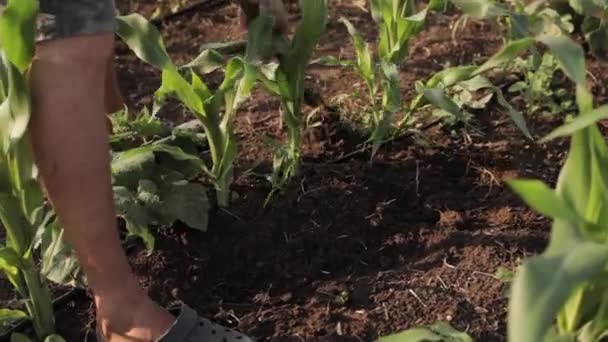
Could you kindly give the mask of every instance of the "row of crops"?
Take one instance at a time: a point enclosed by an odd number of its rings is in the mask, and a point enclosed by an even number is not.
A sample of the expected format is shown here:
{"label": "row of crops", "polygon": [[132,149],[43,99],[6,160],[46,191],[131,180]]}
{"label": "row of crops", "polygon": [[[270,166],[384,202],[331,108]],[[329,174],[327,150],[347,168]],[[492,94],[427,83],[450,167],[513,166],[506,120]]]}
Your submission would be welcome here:
{"label": "row of crops", "polygon": [[[517,270],[510,286],[507,340],[521,342],[556,341],[600,341],[608,332],[608,233],[603,225],[608,223],[608,147],[596,123],[608,117],[608,107],[596,105],[588,83],[584,45],[600,60],[608,40],[608,4],[598,0],[572,0],[567,3],[473,0],[432,0],[420,8],[413,0],[369,0],[369,8],[378,30],[378,41],[368,42],[347,18],[339,19],[350,35],[355,54],[351,60],[326,55],[312,60],[328,20],[328,0],[301,0],[301,19],[289,39],[273,30],[273,19],[262,7],[260,16],[250,25],[244,54],[231,55],[208,48],[188,64],[178,65],[169,57],[158,29],[138,13],[117,17],[117,36],[143,61],[158,69],[162,76],[152,107],[134,115],[125,110],[113,116],[112,153],[113,185],[118,213],[125,223],[125,240],[141,240],[152,253],[156,241],[151,227],[171,225],[178,220],[199,231],[207,229],[209,211],[230,207],[235,164],[240,149],[234,130],[234,117],[256,88],[279,100],[282,124],[286,137],[285,141],[267,140],[274,154],[272,172],[265,177],[272,186],[267,203],[280,195],[299,173],[303,130],[311,124],[304,108],[306,72],[311,62],[354,70],[366,87],[368,139],[365,146],[372,160],[385,143],[417,129],[422,111],[438,110],[451,120],[466,125],[472,116],[471,111],[494,98],[523,136],[540,144],[568,136],[571,146],[554,190],[540,180],[514,179],[508,184],[532,208],[553,220],[550,243],[544,253],[526,260]],[[7,237],[0,251],[0,268],[20,298],[19,306],[0,310],[0,323],[7,325],[20,320],[31,321],[33,335],[13,334],[12,341],[62,341],[56,333],[50,284],[85,287],[73,250],[63,242],[63,230],[43,196],[29,149],[27,131],[31,110],[26,74],[34,54],[34,24],[38,9],[37,0],[10,0],[0,19],[0,148],[0,218]],[[411,40],[424,30],[429,14],[455,8],[463,13],[462,20],[482,20],[500,26],[504,43],[499,52],[477,65],[451,66],[416,84],[416,95],[405,100],[399,81],[399,71],[409,57]],[[544,109],[569,114],[565,124],[544,137],[538,137],[527,127],[526,116],[508,101],[508,96],[492,82],[493,74],[516,68],[527,76],[510,87],[509,92],[523,93],[529,113]],[[380,341],[472,341],[471,337],[441,322],[432,326],[405,331]],[[169,101],[180,102],[196,119],[176,127],[165,127],[155,115]],[[550,89],[552,78],[560,72],[571,81],[563,90]],[[205,78],[220,71],[224,79],[213,88]],[[210,188],[197,181],[203,177]],[[471,94],[485,94],[481,100]]]}

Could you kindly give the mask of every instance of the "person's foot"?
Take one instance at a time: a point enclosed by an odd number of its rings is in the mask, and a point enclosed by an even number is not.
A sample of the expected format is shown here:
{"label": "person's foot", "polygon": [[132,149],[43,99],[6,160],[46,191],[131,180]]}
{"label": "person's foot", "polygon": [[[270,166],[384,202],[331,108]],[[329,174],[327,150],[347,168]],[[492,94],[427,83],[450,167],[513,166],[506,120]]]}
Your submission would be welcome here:
{"label": "person's foot", "polygon": [[97,325],[98,333],[104,340],[104,342],[151,342],[156,341],[164,335],[171,327],[175,320],[175,317],[154,302],[148,297],[144,295],[138,295],[135,297],[129,297],[118,300],[114,300],[96,297],[97,315]]}

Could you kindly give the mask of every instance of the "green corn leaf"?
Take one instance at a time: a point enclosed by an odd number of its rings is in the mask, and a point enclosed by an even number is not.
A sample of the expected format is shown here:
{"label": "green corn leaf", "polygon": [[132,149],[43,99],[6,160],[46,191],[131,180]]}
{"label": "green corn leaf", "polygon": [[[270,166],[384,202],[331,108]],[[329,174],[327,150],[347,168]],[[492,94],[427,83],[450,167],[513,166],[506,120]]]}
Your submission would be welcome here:
{"label": "green corn leaf", "polygon": [[601,120],[608,119],[608,105],[604,105],[595,109],[590,112],[585,113],[577,116],[565,124],[556,129],[542,139],[541,142],[544,143],[553,140],[557,138],[569,136],[579,131],[589,127],[595,124]]}
{"label": "green corn leaf", "polygon": [[22,73],[27,69],[34,55],[34,47],[36,24],[36,19],[39,9],[38,0],[9,0],[4,10],[0,14],[0,45],[6,54],[9,61],[17,67]]}
{"label": "green corn leaf", "polygon": [[445,342],[449,341],[452,342],[473,342],[473,339],[466,333],[458,331],[445,322],[438,322],[427,328],[415,328],[407,330],[391,336],[381,338],[376,342]]}
{"label": "green corn leaf", "polygon": [[590,341],[594,342],[599,340],[604,337],[608,335],[608,296],[605,292],[603,293],[599,293],[596,295],[602,296],[601,302],[593,320],[589,323],[581,330],[580,337],[580,341]]}
{"label": "green corn leaf", "polygon": [[271,57],[273,46],[272,42],[273,30],[273,18],[267,14],[261,14],[251,22],[248,28],[247,39],[247,43],[245,57],[250,63],[259,63],[268,58]]}
{"label": "green corn leaf", "polygon": [[[0,53],[0,103],[4,102],[4,101],[8,95],[9,82],[8,79],[8,62],[6,59],[5,61],[6,57],[3,53]],[[0,48],[1,50],[1,46],[0,44]]]}
{"label": "green corn leaf", "polygon": [[602,271],[608,259],[608,248],[604,245],[580,241],[571,241],[569,248],[532,258],[525,262],[519,269],[513,282],[511,300],[509,304],[508,319],[508,341],[527,342],[543,341],[558,312],[574,289],[579,285]]}
{"label": "green corn leaf", "polygon": [[426,87],[433,88],[439,85],[443,85],[445,87],[449,87],[458,83],[472,78],[475,71],[479,67],[475,66],[463,66],[451,67],[440,71],[432,76],[426,83]]}
{"label": "green corn leaf", "polygon": [[516,179],[508,181],[509,186],[531,207],[544,216],[569,222],[572,224],[584,224],[582,218],[550,188],[546,184],[538,180]]}
{"label": "green corn leaf", "polygon": [[15,284],[13,281],[17,279],[20,269],[24,269],[20,258],[13,249],[8,247],[0,248],[0,271],[4,272],[11,282]]}
{"label": "green corn leaf", "polygon": [[327,0],[300,0],[300,7],[302,14],[302,18],[297,28],[288,53],[280,58],[281,60],[280,66],[283,70],[289,82],[290,92],[296,98],[301,99],[304,92],[303,88],[305,69],[308,65],[314,49],[326,27],[328,17]]}
{"label": "green corn leaf", "polygon": [[181,68],[191,68],[196,70],[202,74],[207,74],[222,68],[226,59],[221,54],[214,50],[203,50],[195,59],[185,65],[181,66]]}
{"label": "green corn leaf", "polygon": [[234,110],[238,109],[244,101],[248,99],[253,89],[256,85],[256,82],[258,78],[258,73],[256,67],[248,63],[243,64],[243,75],[238,82],[237,88],[233,104]]}
{"label": "green corn leaf", "polygon": [[565,74],[577,84],[582,85],[586,85],[586,75],[585,56],[583,48],[565,35],[560,35],[558,36],[545,34],[536,37],[536,40],[546,45],[556,57],[559,62],[561,67]]}
{"label": "green corn leaf", "polygon": [[66,342],[61,336],[57,335],[50,335],[43,341],[46,342]]}
{"label": "green corn leaf", "polygon": [[372,85],[375,84],[375,79],[374,62],[370,50],[369,45],[361,36],[354,26],[348,19],[341,17],[339,21],[345,25],[352,39],[355,50],[357,56],[356,65],[358,72],[368,85]]}
{"label": "green corn leaf", "polygon": [[193,87],[188,83],[176,69],[172,68],[167,68],[162,71],[162,81],[160,89],[157,90],[155,97],[162,102],[169,95],[173,94],[190,110],[202,121],[206,124],[205,108],[204,108],[203,103],[206,99],[200,97]]}
{"label": "green corn leaf", "polygon": [[154,66],[162,70],[167,69],[175,69],[175,68],[165,48],[160,32],[148,21],[142,16],[138,14],[132,14],[125,16],[120,16],[116,18],[117,28],[116,32],[120,37],[138,57],[145,62]]}
{"label": "green corn leaf", "polygon": [[19,253],[24,253],[28,250],[30,242],[31,241],[29,235],[31,228],[26,218],[22,213],[18,199],[11,195],[6,193],[0,193],[0,219],[7,233],[7,244]]}
{"label": "green corn leaf", "polygon": [[445,93],[443,88],[439,87],[433,88],[426,88],[423,90],[423,94],[426,100],[433,105],[438,107],[455,116],[462,122],[466,121],[466,115],[462,111],[460,107],[449,97]]}
{"label": "green corn leaf", "polygon": [[23,319],[27,319],[28,317],[27,313],[23,311],[19,310],[7,309],[0,309],[0,326],[12,323],[12,322]]}
{"label": "green corn leaf", "polygon": [[502,16],[506,16],[510,14],[508,10],[502,7],[498,6],[496,2],[485,0],[451,0],[451,2],[466,14],[472,17],[483,19],[493,18]]}
{"label": "green corn leaf", "polygon": [[197,72],[192,71],[191,74],[191,86],[193,91],[197,94],[199,98],[205,101],[211,98],[213,95],[211,91],[201,78],[195,73]]}
{"label": "green corn leaf", "polygon": [[385,88],[383,102],[383,107],[387,110],[392,113],[398,112],[401,108],[400,94],[399,85],[400,76],[399,71],[396,65],[392,63],[383,62],[381,66],[384,77],[384,86]]}
{"label": "green corn leaf", "polygon": [[523,38],[523,39],[512,41],[503,46],[500,51],[495,54],[475,71],[474,75],[478,75],[499,66],[512,60],[522,52],[530,47],[534,42],[534,40],[530,38]]}

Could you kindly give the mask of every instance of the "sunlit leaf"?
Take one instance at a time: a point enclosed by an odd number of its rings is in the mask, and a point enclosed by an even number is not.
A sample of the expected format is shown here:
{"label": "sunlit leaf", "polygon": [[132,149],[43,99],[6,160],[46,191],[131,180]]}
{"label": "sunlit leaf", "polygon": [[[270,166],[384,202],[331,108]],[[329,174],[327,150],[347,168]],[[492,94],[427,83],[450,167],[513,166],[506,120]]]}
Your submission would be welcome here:
{"label": "sunlit leaf", "polygon": [[473,342],[473,339],[466,333],[456,330],[447,323],[443,322],[438,322],[426,328],[414,328],[389,336],[380,338],[377,342]]}
{"label": "sunlit leaf", "polygon": [[34,45],[36,25],[36,19],[39,9],[39,5],[37,0],[8,0],[5,8],[0,14],[0,45],[6,54],[9,61],[17,67],[22,73],[26,70],[30,63],[34,55]]}

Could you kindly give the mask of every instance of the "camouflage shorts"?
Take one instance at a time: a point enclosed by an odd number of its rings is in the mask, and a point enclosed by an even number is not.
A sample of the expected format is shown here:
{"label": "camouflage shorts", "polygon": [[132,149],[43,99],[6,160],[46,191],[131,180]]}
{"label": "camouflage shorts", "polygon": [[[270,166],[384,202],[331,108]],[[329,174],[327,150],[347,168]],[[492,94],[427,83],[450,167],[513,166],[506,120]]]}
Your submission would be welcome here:
{"label": "camouflage shorts", "polygon": [[[91,34],[114,31],[114,18],[115,14],[114,5],[114,0],[39,0],[41,12],[38,19],[38,41],[81,35]],[[0,10],[6,2],[6,0],[0,0]]]}

